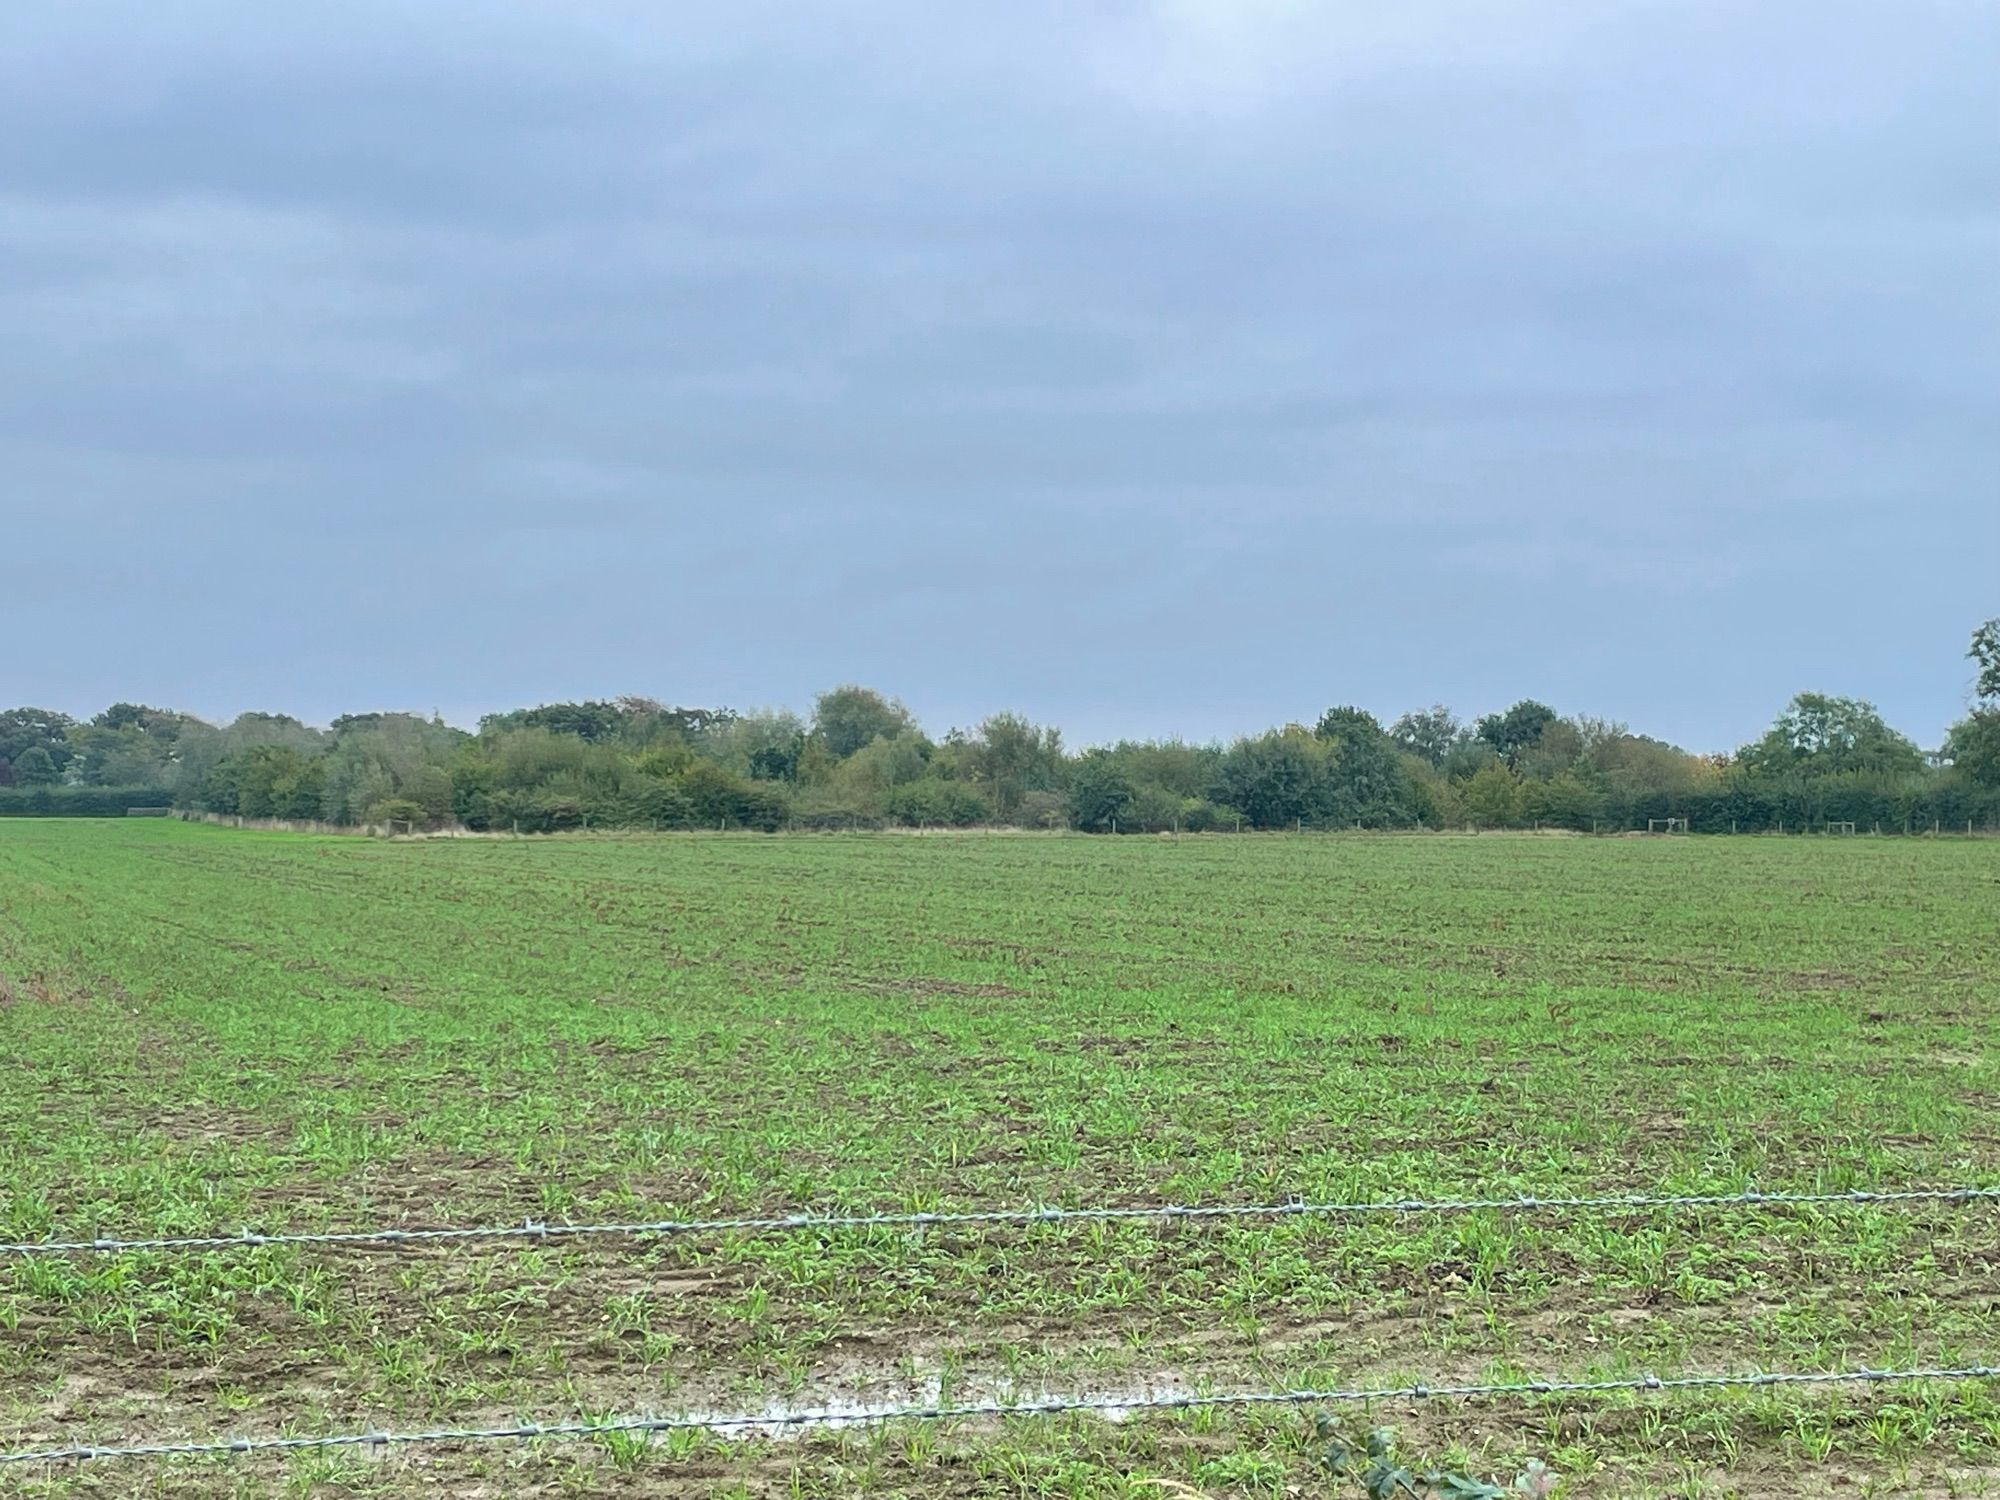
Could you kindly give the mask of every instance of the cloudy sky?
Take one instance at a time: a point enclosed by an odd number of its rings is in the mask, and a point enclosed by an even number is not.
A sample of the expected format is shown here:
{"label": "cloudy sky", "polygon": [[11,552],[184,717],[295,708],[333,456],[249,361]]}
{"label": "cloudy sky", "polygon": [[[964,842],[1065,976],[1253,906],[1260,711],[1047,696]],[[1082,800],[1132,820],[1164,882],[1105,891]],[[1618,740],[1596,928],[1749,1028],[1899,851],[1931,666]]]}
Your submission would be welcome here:
{"label": "cloudy sky", "polygon": [[934,732],[1008,706],[1064,725],[1073,743],[1132,734],[1227,735],[1355,701],[1385,715],[1439,699],[1473,712],[1528,694],[1709,749],[1748,739],[1801,687],[1868,696],[1926,745],[1964,708],[1969,630],[2000,606],[2000,2],[1985,0],[1309,4],[1270,0],[663,6],[652,0],[302,0],[16,6],[0,26],[0,695],[86,714],[120,697],[215,713],[435,707],[462,723],[493,707],[633,691],[688,703],[795,704],[850,678],[903,695]]}

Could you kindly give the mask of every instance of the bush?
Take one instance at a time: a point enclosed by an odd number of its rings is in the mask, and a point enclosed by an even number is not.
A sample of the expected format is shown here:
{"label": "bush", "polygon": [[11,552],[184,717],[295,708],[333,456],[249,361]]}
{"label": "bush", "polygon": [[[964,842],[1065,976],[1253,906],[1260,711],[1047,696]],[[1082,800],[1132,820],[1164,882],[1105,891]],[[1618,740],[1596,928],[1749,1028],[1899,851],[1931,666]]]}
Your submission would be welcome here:
{"label": "bush", "polygon": [[389,824],[402,823],[414,827],[427,824],[431,821],[423,805],[410,798],[386,798],[367,808],[366,821],[375,824]]}
{"label": "bush", "polygon": [[1598,788],[1572,773],[1564,772],[1545,781],[1525,782],[1521,799],[1524,816],[1541,824],[1579,831],[1591,831],[1605,812],[1605,798]]}
{"label": "bush", "polygon": [[1181,829],[1194,833],[1233,830],[1241,822],[1241,815],[1233,808],[1217,804],[1204,798],[1186,798],[1182,802]]}
{"label": "bush", "polygon": [[52,786],[0,787],[0,816],[35,816],[93,818],[125,816],[129,809],[165,807],[172,802],[173,795],[169,789],[156,787],[118,788]]}
{"label": "bush", "polygon": [[1460,790],[1460,802],[1466,817],[1481,828],[1503,828],[1515,826],[1520,820],[1521,796],[1522,788],[1515,774],[1504,765],[1495,761],[1471,776]]}
{"label": "bush", "polygon": [[690,828],[695,820],[692,802],[679,786],[670,782],[642,779],[626,787],[619,795],[613,817],[624,826],[660,829]]}
{"label": "bush", "polygon": [[990,817],[990,807],[977,791],[963,783],[927,778],[905,784],[892,793],[889,803],[890,814],[899,822],[912,826],[968,826],[985,821]]}
{"label": "bush", "polygon": [[687,800],[696,826],[735,826],[771,831],[783,825],[789,813],[789,802],[776,784],[748,781],[711,762],[702,761],[691,765],[680,779],[679,788]]}
{"label": "bush", "polygon": [[1072,769],[1068,805],[1073,825],[1086,831],[1109,832],[1120,819],[1129,820],[1128,810],[1138,794],[1137,786],[1115,756],[1105,750],[1090,750],[1083,754]]}
{"label": "bush", "polygon": [[838,789],[824,786],[800,787],[792,797],[789,817],[796,826],[810,830],[828,831],[858,829],[881,829],[887,821],[880,808],[861,805]]}
{"label": "bush", "polygon": [[1134,789],[1132,798],[1117,820],[1118,830],[1125,832],[1161,832],[1177,828],[1187,800],[1156,784],[1140,783]]}
{"label": "bush", "polygon": [[1068,827],[1069,822],[1068,801],[1064,794],[1049,790],[1031,789],[1021,793],[1015,806],[1011,821],[1022,827],[1055,829]]}

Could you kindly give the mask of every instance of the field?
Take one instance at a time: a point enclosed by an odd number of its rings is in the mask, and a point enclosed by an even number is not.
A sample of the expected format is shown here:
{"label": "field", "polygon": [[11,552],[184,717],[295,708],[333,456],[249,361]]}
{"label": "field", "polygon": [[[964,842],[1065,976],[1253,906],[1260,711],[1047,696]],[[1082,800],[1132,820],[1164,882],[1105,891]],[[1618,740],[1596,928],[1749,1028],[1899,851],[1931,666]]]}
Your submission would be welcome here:
{"label": "field", "polygon": [[[142,823],[17,822],[0,828],[0,1240],[866,1210],[2000,1184],[2000,844],[1975,841],[1377,837],[724,836],[373,842]],[[0,1448],[896,1401],[1715,1372],[2000,1363],[2000,1204],[1978,1203],[1110,1223],[0,1257]],[[0,1489],[31,1494],[495,1494],[1352,1495],[1319,1469],[1313,1410],[1280,1407],[865,1427],[746,1439],[703,1433],[6,1466]],[[1387,1402],[1350,1420],[1396,1425],[1410,1450],[1506,1480],[1539,1456],[1580,1496],[2000,1495],[2000,1383],[1964,1382]]]}

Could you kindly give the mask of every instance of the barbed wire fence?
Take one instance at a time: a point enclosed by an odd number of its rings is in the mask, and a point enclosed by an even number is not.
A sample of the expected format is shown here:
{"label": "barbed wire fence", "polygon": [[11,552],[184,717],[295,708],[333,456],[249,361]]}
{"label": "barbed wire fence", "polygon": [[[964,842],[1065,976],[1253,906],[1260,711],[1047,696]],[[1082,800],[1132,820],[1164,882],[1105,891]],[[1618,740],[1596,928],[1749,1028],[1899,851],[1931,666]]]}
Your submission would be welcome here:
{"label": "barbed wire fence", "polygon": [[734,1415],[636,1416],[587,1421],[205,1440],[146,1444],[88,1445],[0,1452],[0,1465],[172,1456],[219,1456],[271,1452],[489,1441],[582,1438],[619,1434],[774,1432],[790,1429],[866,1426],[902,1421],[927,1422],[1232,1407],[1325,1405],[1461,1398],[1519,1397],[1862,1383],[1954,1382],[2000,1378],[2000,1366],[1971,1365],[1953,1367],[1658,1377],[1653,1375],[1597,1380],[1539,1380],[1430,1386],[1420,1383],[1389,1387],[1055,1398]]}
{"label": "barbed wire fence", "polygon": [[[2000,1378],[2000,1366],[1973,1364],[1918,1368],[1661,1376],[1321,1389],[1051,1397],[743,1414],[681,1414],[477,1427],[73,1445],[0,1451],[0,1466],[122,1459],[214,1456],[490,1441],[563,1439],[687,1432],[752,1435],[885,1424],[1105,1413],[1566,1395],[1868,1383],[1962,1382]],[[1032,1225],[1073,1222],[1198,1221],[1516,1213],[1615,1213],[1738,1207],[1969,1205],[2000,1200],[2000,1186],[1956,1186],[1882,1190],[1801,1191],[1413,1198],[1234,1205],[1164,1204],[839,1214],[814,1212],[614,1223],[565,1223],[281,1232],[0,1242],[0,1257],[136,1252],[218,1251],[271,1246],[414,1246],[438,1243],[614,1237],[678,1237],[727,1234]]]}
{"label": "barbed wire fence", "polygon": [[850,1213],[795,1212],[787,1214],[623,1222],[525,1222],[505,1225],[265,1232],[125,1238],[104,1237],[0,1243],[0,1256],[242,1249],[273,1246],[420,1245],[454,1241],[531,1240],[601,1237],[667,1238],[746,1233],[1030,1225],[1054,1223],[1449,1215],[1480,1213],[1640,1212],[1723,1207],[1879,1206],[2000,1201],[2000,1186],[1955,1186],[1877,1191],[1867,1190],[1553,1196],[1526,1195],[1430,1199],[1415,1198],[1317,1202],[1300,1199],[1262,1204],[1031,1207],[981,1210]]}

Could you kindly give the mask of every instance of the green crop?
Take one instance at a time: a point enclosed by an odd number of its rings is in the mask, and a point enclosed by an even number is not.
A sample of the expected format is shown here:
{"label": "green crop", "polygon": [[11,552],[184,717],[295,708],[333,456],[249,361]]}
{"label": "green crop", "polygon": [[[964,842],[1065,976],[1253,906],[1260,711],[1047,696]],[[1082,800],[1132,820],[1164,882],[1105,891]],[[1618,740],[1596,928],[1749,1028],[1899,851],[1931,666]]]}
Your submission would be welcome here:
{"label": "green crop", "polygon": [[[714,836],[399,841],[266,835],[171,823],[16,821],[0,826],[0,1239],[864,1210],[2000,1183],[2000,845],[1979,841],[1324,836]],[[835,1403],[2000,1361],[2000,1209],[1939,1204],[1639,1213],[1056,1225],[356,1249],[313,1247],[0,1260],[0,1447],[820,1406]],[[0,1471],[27,1493],[427,1493],[1098,1495],[1337,1493],[1308,1410],[891,1427],[749,1440],[692,1435]],[[1864,1494],[1983,1493],[2000,1447],[2000,1390],[1966,1386],[1544,1398],[1353,1414],[1463,1474],[1556,1473],[1573,1496],[1799,1495],[1843,1474]]]}

